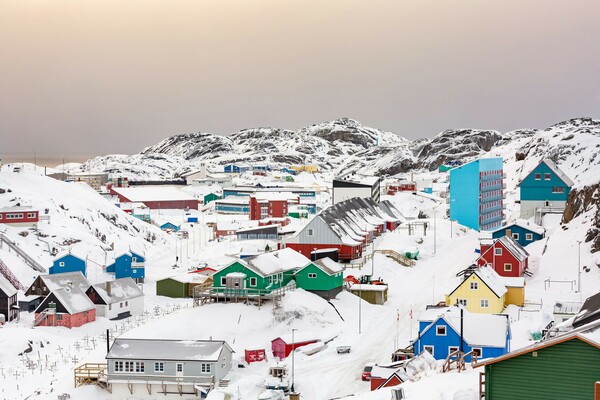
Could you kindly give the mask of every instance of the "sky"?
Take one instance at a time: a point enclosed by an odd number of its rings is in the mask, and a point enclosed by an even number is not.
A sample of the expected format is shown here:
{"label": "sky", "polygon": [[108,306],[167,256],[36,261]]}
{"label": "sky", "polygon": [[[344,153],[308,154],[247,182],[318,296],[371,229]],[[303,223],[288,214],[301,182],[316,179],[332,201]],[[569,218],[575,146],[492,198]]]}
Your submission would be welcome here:
{"label": "sky", "polygon": [[505,131],[520,128],[544,128],[566,119],[583,116],[600,118],[600,1],[596,0],[326,0],[60,0],[0,0],[0,157],[22,156],[79,157],[116,153],[134,153],[169,136],[180,133],[201,132],[227,134],[246,128],[269,126],[292,129],[347,116],[367,125],[395,133],[410,139],[430,137],[448,128],[481,128]]}

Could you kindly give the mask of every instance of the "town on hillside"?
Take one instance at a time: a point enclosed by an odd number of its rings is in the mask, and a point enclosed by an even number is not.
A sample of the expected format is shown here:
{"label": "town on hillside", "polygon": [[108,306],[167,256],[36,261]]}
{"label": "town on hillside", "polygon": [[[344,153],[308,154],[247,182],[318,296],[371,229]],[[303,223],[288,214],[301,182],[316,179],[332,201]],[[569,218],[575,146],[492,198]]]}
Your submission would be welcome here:
{"label": "town on hillside", "polygon": [[557,159],[548,154],[525,156],[511,142],[475,157],[449,158],[433,168],[393,174],[377,174],[325,169],[319,165],[262,161],[219,163],[204,161],[176,176],[141,179],[124,171],[91,170],[74,163],[47,169],[27,162],[0,165],[0,399],[201,399],[224,400],[435,399],[492,400],[523,398],[593,399],[600,393],[600,259],[593,242],[595,203],[582,210],[576,193],[599,176],[597,165],[590,170],[574,161],[579,155]]}

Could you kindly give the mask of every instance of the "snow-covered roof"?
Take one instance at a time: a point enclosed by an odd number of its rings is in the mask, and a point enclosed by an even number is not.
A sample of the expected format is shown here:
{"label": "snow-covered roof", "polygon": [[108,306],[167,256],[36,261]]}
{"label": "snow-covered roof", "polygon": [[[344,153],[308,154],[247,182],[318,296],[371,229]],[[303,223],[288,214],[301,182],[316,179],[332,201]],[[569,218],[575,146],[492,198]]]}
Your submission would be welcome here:
{"label": "snow-covered roof", "polygon": [[244,260],[251,269],[263,276],[271,275],[280,272],[292,270],[304,267],[311,261],[308,258],[301,254],[290,248],[286,248],[276,251],[265,253],[250,257]]}
{"label": "snow-covered roof", "polygon": [[354,183],[356,184],[372,186],[381,180],[379,179],[381,178],[374,176],[369,176],[353,175],[351,176],[347,176],[335,178],[336,181],[341,181]]}
{"label": "snow-covered roof", "polygon": [[166,279],[171,279],[183,283],[192,283],[201,284],[205,282],[210,279],[212,279],[210,275],[206,275],[199,273],[186,273],[182,274],[179,274],[165,278]]}
{"label": "snow-covered roof", "polygon": [[[481,313],[471,313],[463,308],[463,336],[466,342],[471,346],[505,347],[506,343],[506,339],[509,328],[509,322],[507,316]],[[460,308],[456,307],[450,307],[431,323],[420,334],[421,336],[428,330],[435,326],[439,318],[444,319],[452,328],[455,332],[459,333],[461,324]]]}
{"label": "snow-covered roof", "polygon": [[329,275],[333,275],[343,271],[344,269],[343,265],[339,263],[334,261],[328,257],[323,258],[312,262],[317,266]]}
{"label": "snow-covered roof", "polygon": [[55,296],[58,302],[63,305],[69,314],[77,314],[82,312],[91,310],[95,308],[94,304],[80,287],[75,286],[71,287],[67,287],[54,290],[51,294]]}
{"label": "snow-covered roof", "polygon": [[365,284],[353,284],[350,288],[351,291],[378,291],[382,292],[387,290],[389,286],[385,285]]}
{"label": "snow-covered roof", "polygon": [[71,255],[81,260],[85,261],[86,259],[86,255],[81,252],[80,252],[76,250],[70,249],[68,250],[62,251],[57,254],[54,259],[55,261],[63,258],[66,256]]}
{"label": "snow-covered roof", "polygon": [[500,280],[504,285],[506,287],[516,287],[520,288],[525,286],[525,278],[523,277],[507,277],[499,276]]}
{"label": "snow-covered roof", "polygon": [[66,287],[71,283],[73,287],[79,287],[84,290],[88,289],[90,285],[89,281],[86,278],[79,270],[75,272],[69,272],[47,275],[40,275],[40,277],[50,292],[52,292],[58,289]]}
{"label": "snow-covered roof", "polygon": [[558,302],[558,300],[555,304],[553,313],[558,314],[567,314],[574,315],[578,314],[582,307],[583,303],[579,302]]}
{"label": "snow-covered roof", "polygon": [[255,197],[257,201],[261,202],[262,201],[283,201],[298,200],[298,195],[294,193],[290,192],[257,192],[253,194],[252,193],[251,197]]}
{"label": "snow-covered roof", "polygon": [[227,277],[236,278],[245,278],[247,275],[243,273],[239,272],[231,272],[226,275]]}
{"label": "snow-covered roof", "polygon": [[506,293],[507,289],[500,276],[492,267],[488,266],[484,266],[475,269],[474,272],[499,298]]}
{"label": "snow-covered roof", "polygon": [[177,188],[168,186],[155,186],[149,187],[140,186],[136,187],[118,188],[113,187],[112,190],[131,201],[132,202],[159,201],[176,201],[197,200],[196,198]]}
{"label": "snow-covered roof", "polygon": [[114,303],[139,297],[144,296],[143,292],[131,277],[127,277],[94,285],[93,286],[95,290],[104,301],[108,304]]}
{"label": "snow-covered roof", "polygon": [[596,294],[587,298],[584,303],[580,310],[577,314],[573,322],[573,326],[579,326],[584,323],[591,321],[600,319],[600,292]]}
{"label": "snow-covered roof", "polygon": [[543,227],[524,219],[519,219],[512,223],[509,223],[491,232],[496,232],[504,230],[512,226],[517,226],[538,234],[544,235],[545,231]]}
{"label": "snow-covered roof", "polygon": [[215,203],[220,204],[228,204],[245,205],[249,204],[249,197],[247,196],[229,196],[223,199],[218,199],[214,201]]}
{"label": "snow-covered roof", "polygon": [[574,186],[574,182],[550,159],[543,159],[542,162],[546,164],[566,185],[570,187]]}
{"label": "snow-covered roof", "polygon": [[0,290],[5,293],[6,297],[10,297],[14,296],[17,292],[17,290],[4,276],[0,275]]}
{"label": "snow-covered roof", "polygon": [[0,213],[19,212],[27,212],[36,211],[38,210],[34,210],[31,206],[15,206],[11,207],[4,207],[0,208]]}
{"label": "snow-covered roof", "polygon": [[511,237],[507,236],[504,236],[497,240],[518,260],[523,261],[528,258],[529,254],[522,246]]}
{"label": "snow-covered roof", "polygon": [[217,361],[224,348],[226,348],[233,352],[230,346],[225,341],[191,340],[143,339],[138,339],[116,338],[106,357],[108,359],[162,360],[185,361]]}

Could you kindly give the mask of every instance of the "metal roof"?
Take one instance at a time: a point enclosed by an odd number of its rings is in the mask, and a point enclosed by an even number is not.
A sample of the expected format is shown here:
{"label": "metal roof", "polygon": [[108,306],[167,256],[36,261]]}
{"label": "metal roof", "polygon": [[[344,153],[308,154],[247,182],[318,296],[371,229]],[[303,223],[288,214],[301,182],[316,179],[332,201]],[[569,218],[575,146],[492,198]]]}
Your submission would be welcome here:
{"label": "metal roof", "polygon": [[141,339],[116,338],[105,359],[124,359],[147,360],[160,360],[214,362],[218,361],[224,348],[233,353],[231,347],[224,341],[198,340]]}

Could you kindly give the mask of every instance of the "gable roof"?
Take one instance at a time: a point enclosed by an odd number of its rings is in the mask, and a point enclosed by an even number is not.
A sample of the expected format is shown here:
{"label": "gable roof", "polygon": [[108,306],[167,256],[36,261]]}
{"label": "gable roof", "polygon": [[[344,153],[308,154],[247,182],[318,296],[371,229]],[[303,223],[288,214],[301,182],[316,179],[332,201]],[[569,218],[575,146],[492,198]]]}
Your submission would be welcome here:
{"label": "gable roof", "polygon": [[[98,294],[107,304],[111,304],[122,301],[144,296],[143,292],[131,277],[127,277],[94,285],[93,287]],[[108,291],[110,285],[110,295]]]}
{"label": "gable roof", "polygon": [[310,259],[290,248],[284,248],[284,249],[252,256],[240,261],[241,263],[246,265],[250,269],[264,277],[280,272],[294,270],[305,266],[310,263]]}
{"label": "gable roof", "polygon": [[[482,267],[474,268],[472,273],[479,277],[480,280],[499,298],[503,296],[507,291],[507,289],[497,272],[491,267],[487,266]],[[455,288],[448,296],[452,295],[455,291],[467,282],[471,274],[465,276],[464,280],[458,285]]]}
{"label": "gable roof", "polygon": [[344,267],[339,263],[335,262],[335,261],[328,257],[323,258],[312,262],[315,266],[322,270],[329,275],[334,275],[339,273],[343,271]]}
{"label": "gable roof", "polygon": [[[509,328],[508,316],[501,315],[478,313],[471,313],[463,308],[463,338],[469,346],[505,347]],[[451,307],[447,309],[425,328],[420,334],[421,337],[430,329],[437,324],[440,319],[444,320],[455,333],[460,334],[460,308],[456,307]]]}
{"label": "gable roof", "polygon": [[[76,286],[71,287],[67,287],[54,290],[48,296],[54,295],[57,301],[66,309],[68,313],[72,315],[95,309],[95,305],[81,288]],[[37,313],[44,304],[44,300],[36,310]]]}
{"label": "gable roof", "polygon": [[7,297],[11,297],[15,295],[17,292],[17,290],[4,276],[0,275],[0,291],[2,291]]}
{"label": "gable roof", "polygon": [[39,275],[40,279],[44,282],[45,285],[48,289],[50,293],[58,289],[66,287],[71,283],[73,287],[79,287],[86,291],[89,288],[90,284],[86,277],[79,271],[74,272],[69,272],[47,275]]}
{"label": "gable roof", "polygon": [[529,231],[536,233],[540,235],[544,235],[546,229],[536,224],[524,219],[519,219],[514,222],[503,226],[491,232],[495,233],[509,228],[513,226],[517,226]]}
{"label": "gable roof", "polygon": [[564,183],[569,187],[574,186],[574,182],[551,160],[546,158],[541,160],[535,168],[530,172],[519,182],[517,186],[520,186],[522,182],[526,180],[542,163],[547,165],[550,170]]}
{"label": "gable roof", "polygon": [[484,251],[477,260],[479,260],[489,251],[493,251],[492,249],[496,248],[497,245],[501,245],[505,248],[520,262],[525,261],[529,257],[529,253],[517,242],[511,237],[505,235],[500,238],[493,240],[489,248]]}
{"label": "gable roof", "polygon": [[582,325],[596,320],[600,320],[600,292],[596,294],[587,298],[584,303],[580,310],[577,314],[572,324],[575,327],[583,326]]}
{"label": "gable roof", "polygon": [[106,356],[106,359],[126,359],[149,360],[199,361],[210,361],[214,362],[218,361],[223,350],[226,348],[233,353],[231,347],[224,341],[200,340],[138,339],[121,338],[117,337]]}
{"label": "gable roof", "polygon": [[79,253],[75,251],[71,250],[62,251],[55,256],[53,263],[54,263],[70,255],[71,256],[85,262],[86,258],[83,254],[79,254]]}

